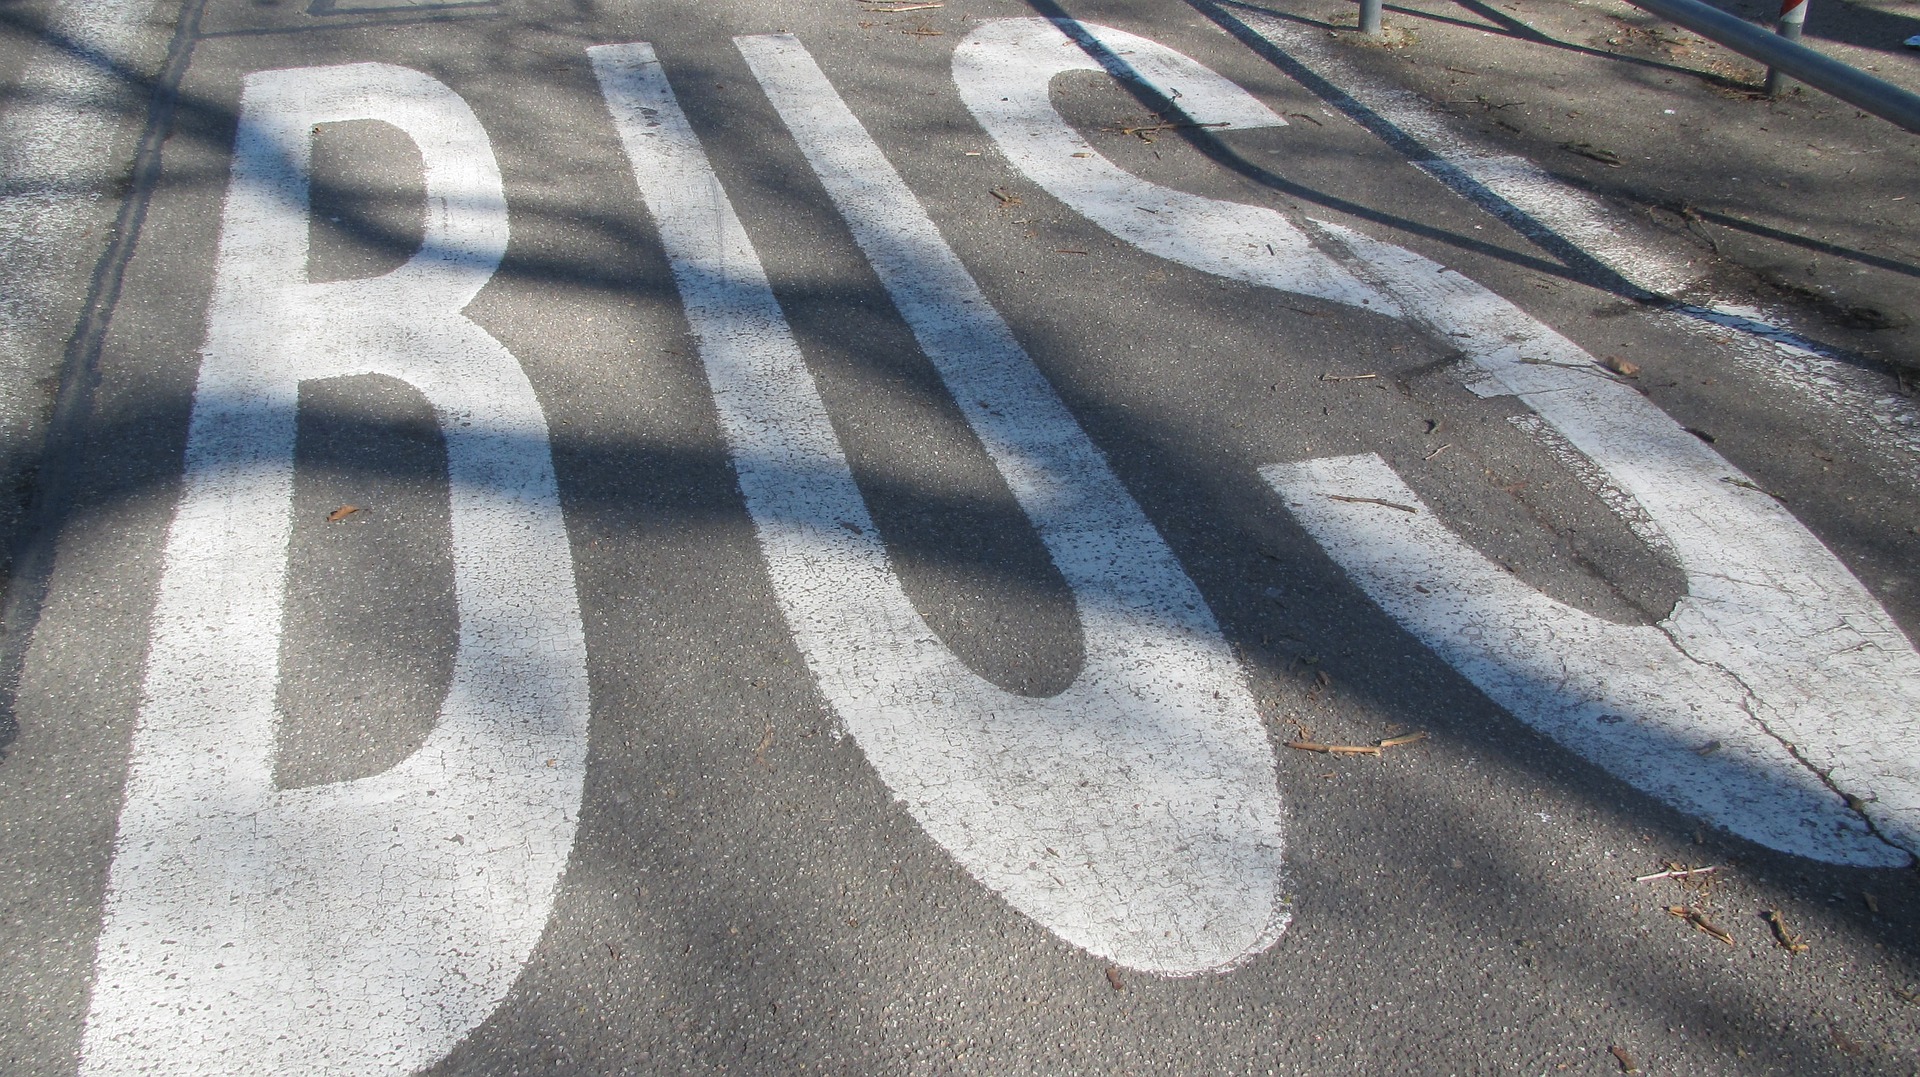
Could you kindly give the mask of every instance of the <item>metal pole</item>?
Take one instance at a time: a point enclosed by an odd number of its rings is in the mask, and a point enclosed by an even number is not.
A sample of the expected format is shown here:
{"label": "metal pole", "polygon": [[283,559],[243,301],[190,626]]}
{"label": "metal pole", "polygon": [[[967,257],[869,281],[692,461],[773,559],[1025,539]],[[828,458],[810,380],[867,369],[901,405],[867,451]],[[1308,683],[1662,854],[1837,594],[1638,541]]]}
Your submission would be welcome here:
{"label": "metal pole", "polygon": [[[1800,42],[1803,30],[1807,7],[1807,0],[1782,0],[1782,6],[1776,29],[1779,36],[1790,42]],[[1792,80],[1778,68],[1769,66],[1764,91],[1771,97],[1776,97],[1793,86]]]}
{"label": "metal pole", "polygon": [[1359,32],[1371,37],[1379,37],[1382,32],[1382,0],[1362,0],[1359,19]]}
{"label": "metal pole", "polygon": [[1790,42],[1769,31],[1697,0],[1627,0],[1629,2],[1765,64],[1775,67],[1802,83],[1825,92],[1914,133],[1920,134],[1920,96],[1819,54],[1801,44]]}

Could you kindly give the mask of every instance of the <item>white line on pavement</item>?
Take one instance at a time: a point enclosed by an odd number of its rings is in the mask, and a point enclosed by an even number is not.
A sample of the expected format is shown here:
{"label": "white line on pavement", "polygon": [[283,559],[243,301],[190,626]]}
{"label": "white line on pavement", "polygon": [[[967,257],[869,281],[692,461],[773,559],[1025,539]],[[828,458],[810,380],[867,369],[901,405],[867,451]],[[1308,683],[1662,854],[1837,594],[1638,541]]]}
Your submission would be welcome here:
{"label": "white line on pavement", "polygon": [[822,690],[878,772],[922,826],[983,884],[1065,940],[1128,967],[1178,975],[1225,967],[1267,948],[1288,922],[1281,896],[1282,822],[1272,751],[1245,686],[1196,588],[894,172],[797,42],[776,36],[738,43],[1072,589],[1083,627],[1085,660],[1077,680],[1055,697],[1037,700],[1003,691],[967,669],[935,636],[901,589],[816,389],[758,259],[647,45],[605,46],[589,50],[638,180],[672,262],[780,604]]}

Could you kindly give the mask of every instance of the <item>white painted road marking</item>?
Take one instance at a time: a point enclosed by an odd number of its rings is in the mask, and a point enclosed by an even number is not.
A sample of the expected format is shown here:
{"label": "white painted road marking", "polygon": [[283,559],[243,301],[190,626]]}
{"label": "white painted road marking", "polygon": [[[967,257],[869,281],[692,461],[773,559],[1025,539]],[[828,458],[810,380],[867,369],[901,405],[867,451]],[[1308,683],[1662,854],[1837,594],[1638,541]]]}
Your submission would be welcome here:
{"label": "white painted road marking", "polygon": [[1789,391],[1794,399],[1817,402],[1824,419],[1857,429],[1863,441],[1879,450],[1862,457],[1876,472],[1910,490],[1920,483],[1920,408],[1891,390],[1887,378],[1864,371],[1790,332],[1779,314],[1703,294],[1703,273],[1687,261],[1635,242],[1612,209],[1600,200],[1557,179],[1526,159],[1489,152],[1458,130],[1424,97],[1376,83],[1330,49],[1316,32],[1239,3],[1230,14],[1209,1],[1210,16],[1240,24],[1348,98],[1348,114],[1372,115],[1415,139],[1430,156],[1413,162],[1451,189],[1514,225],[1517,211],[1531,219],[1531,228],[1550,230],[1629,283],[1657,295],[1694,297],[1656,315],[1717,346],[1729,346],[1740,363]]}
{"label": "white painted road marking", "polygon": [[[1485,288],[1418,255],[1337,226],[1320,223],[1330,245],[1339,245],[1420,324],[1464,351],[1472,364],[1467,387],[1482,395],[1514,395],[1631,496],[1661,533],[1688,579],[1688,592],[1658,627],[1678,657],[1703,667],[1702,675],[1664,682],[1661,705],[1644,710],[1649,724],[1692,711],[1711,729],[1742,727],[1747,761],[1772,757],[1768,771],[1783,795],[1776,805],[1737,803],[1732,791],[1753,786],[1736,754],[1691,752],[1720,733],[1673,740],[1665,753],[1644,757],[1623,738],[1619,746],[1575,749],[1649,791],[1686,790],[1675,803],[1756,841],[1803,855],[1845,863],[1897,867],[1920,845],[1920,655],[1857,579],[1781,505],[1635,390],[1611,377],[1580,348]],[[1605,652],[1588,650],[1558,631],[1572,611],[1551,619],[1518,620],[1505,627],[1515,642],[1488,646],[1511,654],[1515,643],[1539,651],[1568,672],[1562,708],[1586,703],[1572,683],[1598,680],[1631,699],[1634,679]],[[1355,535],[1330,531],[1315,536],[1372,593]],[[1882,836],[1900,849],[1833,827],[1850,793]],[[1809,776],[1830,784],[1829,811],[1803,815]],[[1456,578],[1454,601],[1501,584],[1493,579]],[[1515,714],[1550,731],[1562,721],[1551,708]],[[1510,666],[1508,678],[1533,678],[1543,657]],[[1734,695],[1709,687],[1733,677]],[[1373,527],[1349,514],[1347,527]],[[1453,631],[1469,632],[1471,620],[1459,620]]]}
{"label": "white painted road marking", "polygon": [[[427,76],[386,64],[261,73],[247,79],[180,505],[169,536],[83,1048],[83,1074],[405,1074],[437,1061],[502,1001],[543,930],[577,825],[588,717],[584,638],[542,412],[518,362],[462,312],[496,270],[508,240],[504,192],[484,130],[459,97]],[[797,41],[781,36],[738,39],[751,66],[1072,589],[1084,629],[1086,664],[1071,687],[1047,700],[1005,693],[963,667],[905,598],[761,265],[647,45],[588,50],[628,157],[667,248],[782,610],[826,697],[911,814],[981,882],[1061,937],[1124,966],[1177,975],[1222,968],[1263,950],[1284,930],[1281,811],[1269,741],[1202,597],[872,141]],[[1195,267],[1409,319],[1468,351],[1478,393],[1516,395],[1638,507],[1689,575],[1690,593],[1659,627],[1612,626],[1518,586],[1434,520],[1316,496],[1325,492],[1417,500],[1376,457],[1354,457],[1263,468],[1319,541],[1382,605],[1515,714],[1643,788],[1770,846],[1846,863],[1898,865],[1920,836],[1920,657],[1859,583],[1777,503],[1565,339],[1460,274],[1346,228],[1154,188],[1093,157],[1044,101],[1051,72],[1095,65],[1052,23],[1015,19],[982,28],[955,57],[963,94],[1017,163],[1038,144],[1060,152],[1021,166],[1120,237]],[[402,378],[430,399],[447,440],[460,645],[442,717],[419,751],[383,775],[308,789],[276,790],[271,775],[298,384],[365,372]],[[422,251],[385,277],[315,284],[306,279],[310,128],[356,118],[393,123],[420,146],[430,203]],[[1178,79],[1198,118],[1271,123],[1271,112],[1194,62],[1134,36],[1088,28],[1137,78]],[[1156,205],[1181,228],[1137,224]],[[1878,834],[1846,807],[1853,794]]]}
{"label": "white painted road marking", "polygon": [[[584,775],[588,706],[584,640],[543,413],[516,359],[461,312],[496,270],[509,238],[501,180],[488,138],[468,106],[441,83],[402,67],[365,64],[253,74],[246,80],[181,500],[171,529],[110,882],[81,1072],[86,1075],[408,1074],[439,1059],[502,1001],[543,929],[573,841]],[[277,791],[273,783],[278,657],[289,536],[297,394],[301,380],[380,373],[409,382],[431,402],[446,440],[459,642],[450,689],[436,726],[413,756],[381,775],[310,788]],[[429,212],[421,251],[384,277],[316,284],[306,280],[310,131],[316,123],[383,120],[412,137],[424,160]]]}
{"label": "white painted road marking", "polygon": [[[1406,568],[1391,556],[1413,537],[1438,540],[1423,520],[1383,523],[1362,509],[1329,510],[1316,495],[1330,474],[1389,489],[1367,458],[1268,470],[1310,529],[1366,590],[1519,717],[1637,785],[1748,837],[1787,851],[1839,862],[1888,866],[1907,863],[1920,838],[1920,657],[1868,592],[1804,526],[1645,398],[1613,380],[1581,349],[1485,288],[1420,256],[1336,225],[1309,220],[1311,247],[1293,222],[1275,210],[1167,193],[1099,159],[1069,157],[1089,150],[1046,100],[1051,77],[1065,70],[1099,68],[1073,38],[1089,38],[1117,58],[1142,50],[1141,39],[1104,28],[1018,18],[985,24],[960,43],[953,66],[962,97],[1005,154],[1030,178],[1117,236],[1167,258],[1215,273],[1400,314],[1467,353],[1475,392],[1516,395],[1640,506],[1687,572],[1690,592],[1655,632],[1608,633],[1577,612],[1531,600],[1502,613],[1490,599],[1519,601],[1504,581],[1482,578],[1493,569],[1454,541],[1422,564],[1421,572],[1455,571],[1446,596],[1416,605],[1401,596]],[[1700,674],[1656,683],[1575,642],[1603,637],[1667,670],[1701,666]],[[1179,209],[1189,226],[1177,234],[1143,230],[1128,213],[1161,204]],[[1590,711],[1597,694],[1635,720],[1576,729],[1568,722]],[[1884,842],[1854,817],[1842,795],[1854,796]],[[1491,631],[1505,639],[1447,643],[1442,637]],[[1739,747],[1703,756],[1692,750],[1712,738]],[[1188,115],[1198,123],[1219,119],[1202,99]],[[1695,712],[1701,736],[1685,736],[1674,728]],[[1153,71],[1131,63],[1128,77],[1150,80]],[[1265,254],[1268,233],[1284,259]],[[1292,268],[1260,268],[1290,258]]]}
{"label": "white painted road marking", "polygon": [[[1502,570],[1444,526],[1381,458],[1370,454],[1264,467],[1261,473],[1285,499],[1291,511],[1380,606],[1500,705],[1569,748],[1645,791],[1766,845],[1858,863],[1889,864],[1899,862],[1813,773],[1801,766],[1777,740],[1755,736],[1743,686],[1723,669],[1688,658],[1661,627],[1615,625],[1549,598]],[[1335,500],[1332,495],[1376,498],[1419,508],[1417,515]],[[1721,747],[1702,757],[1698,750],[1717,741]]]}
{"label": "white painted road marking", "polygon": [[779,602],[821,688],[876,769],[921,825],[982,883],[1065,940],[1132,969],[1182,975],[1225,967],[1271,945],[1288,922],[1281,896],[1282,820],[1271,747],[1243,682],[1198,591],[869,138],[796,41],[777,37],[739,39],[743,51],[1074,592],[1086,643],[1081,675],[1060,695],[1040,700],[1005,692],[966,669],[934,635],[903,592],[762,267],[648,45],[602,46],[588,50],[640,186],[672,263]]}
{"label": "white painted road marking", "polygon": [[[1104,157],[1053,109],[1047,89],[1054,77],[1067,71],[1104,69],[1057,25],[1045,19],[1006,19],[984,23],[957,46],[952,70],[961,98],[1001,151],[1030,179],[1114,236],[1153,254],[1218,276],[1391,313],[1392,302],[1314,249],[1305,232],[1274,210],[1200,197],[1138,179]],[[1169,98],[1177,89],[1180,107],[1194,123],[1226,123],[1235,130],[1277,126],[1286,122],[1237,85],[1191,59],[1146,38],[1105,27],[1075,23],[1073,32],[1088,35],[1132,78],[1152,85]]]}

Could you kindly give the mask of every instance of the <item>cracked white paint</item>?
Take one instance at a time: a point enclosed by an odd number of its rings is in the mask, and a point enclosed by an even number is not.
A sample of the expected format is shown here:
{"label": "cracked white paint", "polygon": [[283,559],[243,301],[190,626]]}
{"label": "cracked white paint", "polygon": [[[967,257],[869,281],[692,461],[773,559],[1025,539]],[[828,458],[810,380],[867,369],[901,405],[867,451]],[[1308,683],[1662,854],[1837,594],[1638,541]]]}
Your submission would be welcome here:
{"label": "cracked white paint", "polygon": [[1677,557],[1666,535],[1638,501],[1556,430],[1535,413],[1508,416],[1509,423],[1545,448],[1570,474],[1608,507],[1649,548],[1671,560]]}
{"label": "cracked white paint", "polygon": [[[1757,733],[1747,708],[1753,699],[1737,679],[1715,665],[1692,660],[1663,627],[1613,624],[1547,597],[1498,566],[1447,529],[1379,456],[1369,454],[1262,468],[1297,518],[1379,605],[1499,704],[1567,747],[1664,800],[1769,846],[1858,863],[1898,863],[1833,792],[1775,739]],[[1334,500],[1332,495],[1376,498],[1420,509],[1418,513]]]}
{"label": "cracked white paint", "polygon": [[[1675,654],[1734,680],[1741,692],[1730,697],[1707,688],[1705,675],[1664,682],[1662,706],[1627,712],[1657,724],[1659,711],[1687,707],[1723,749],[1703,755],[1682,737],[1661,755],[1626,748],[1576,749],[1631,781],[1734,831],[1776,848],[1841,863],[1903,865],[1920,839],[1920,656],[1877,602],[1817,538],[1731,464],[1567,339],[1473,281],[1417,255],[1336,225],[1315,222],[1333,249],[1341,249],[1430,332],[1461,347],[1472,364],[1467,385],[1481,395],[1514,395],[1630,496],[1661,533],[1688,580],[1688,592],[1659,626]],[[1514,623],[1505,647],[1538,649],[1587,679],[1604,678],[1609,690],[1627,691],[1634,678],[1609,651],[1581,645],[1562,632],[1577,612],[1563,607],[1554,617]],[[1731,722],[1745,726],[1744,753],[1776,760],[1766,771],[1781,789],[1777,805],[1724,803],[1748,773],[1719,732]],[[1310,525],[1324,545],[1372,593],[1366,558],[1343,556],[1354,532]],[[1843,794],[1856,796],[1867,819],[1899,850],[1831,824],[1846,809]],[[1809,813],[1800,796],[1809,775],[1831,786],[1828,812]],[[1453,598],[1469,603],[1471,591],[1501,584],[1489,563],[1479,575],[1457,577]],[[1309,513],[1351,521],[1350,529],[1378,530],[1377,519]],[[1530,676],[1529,664],[1514,662],[1509,676]],[[1586,690],[1570,687],[1559,695],[1573,702]],[[1472,618],[1462,618],[1453,630],[1467,633]]]}
{"label": "cracked white paint", "polygon": [[[1557,333],[1479,285],[1418,255],[1331,223],[1307,220],[1305,230],[1275,210],[1169,194],[1094,157],[1048,103],[1048,82],[1061,71],[1097,67],[1068,32],[1095,40],[1120,59],[1120,73],[1173,96],[1156,71],[1131,60],[1142,40],[1104,28],[1020,18],[988,23],[961,42],[953,65],[961,96],[1007,156],[1033,180],[1117,236],[1181,264],[1404,316],[1465,352],[1467,385],[1483,395],[1514,394],[1639,507],[1628,520],[1658,531],[1688,577],[1689,593],[1657,628],[1612,626],[1520,587],[1423,512],[1413,515],[1331,500],[1323,493],[1356,493],[1409,503],[1412,495],[1372,456],[1263,468],[1317,538],[1371,596],[1513,713],[1637,786],[1750,838],[1787,851],[1836,862],[1890,866],[1906,863],[1920,841],[1920,656],[1868,592],[1808,530],[1711,449]],[[1178,206],[1193,224],[1177,232],[1143,231],[1126,214],[1152,205]],[[1202,98],[1187,113],[1198,123],[1221,119]],[[1292,268],[1261,268],[1289,258],[1302,263]]]}
{"label": "cracked white paint", "polygon": [[914,609],[893,571],[818,393],[752,247],[647,44],[604,46],[588,50],[641,189],[672,264],[779,603],[821,689],[879,774],[918,822],[979,881],[1063,939],[1129,968],[1180,975],[1224,967],[1268,947],[1288,922],[1280,894],[1282,822],[1272,751],[1245,686],[1196,587],[812,60],[790,37],[740,38],[739,45],[1071,588],[1083,627],[1085,665],[1069,688],[1046,700],[1007,693],[965,668]]}
{"label": "cracked white paint", "polygon": [[[438,1060],[502,1001],[543,930],[574,836],[584,773],[588,704],[584,641],[543,413],[519,363],[462,311],[494,273],[509,239],[505,203],[492,148],[472,111],[444,85],[403,67],[362,64],[258,73],[246,79],[180,503],[169,534],[83,1049],[84,1077],[407,1074]],[[446,440],[459,641],[450,688],[437,723],[416,753],[382,774],[310,788],[277,790],[273,781],[278,663],[288,556],[297,396],[300,381],[369,373],[395,376],[423,392]],[[306,279],[310,132],[316,123],[383,120],[413,138],[424,160],[428,210],[423,249],[384,277],[313,284]]]}

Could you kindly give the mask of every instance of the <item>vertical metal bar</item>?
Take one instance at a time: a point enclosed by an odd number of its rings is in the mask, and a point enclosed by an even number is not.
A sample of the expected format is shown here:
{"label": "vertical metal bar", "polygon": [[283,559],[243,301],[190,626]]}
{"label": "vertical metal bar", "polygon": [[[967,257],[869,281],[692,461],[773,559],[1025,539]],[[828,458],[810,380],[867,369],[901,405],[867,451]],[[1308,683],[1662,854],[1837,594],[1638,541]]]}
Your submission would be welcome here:
{"label": "vertical metal bar", "polygon": [[1362,0],[1359,19],[1359,32],[1374,38],[1380,36],[1382,31],[1382,0]]}
{"label": "vertical metal bar", "polygon": [[[1789,41],[1798,42],[1802,36],[1808,0],[1782,0],[1781,12],[1776,27],[1778,35]],[[1778,96],[1794,85],[1793,81],[1776,67],[1769,67],[1764,90],[1768,96]]]}

